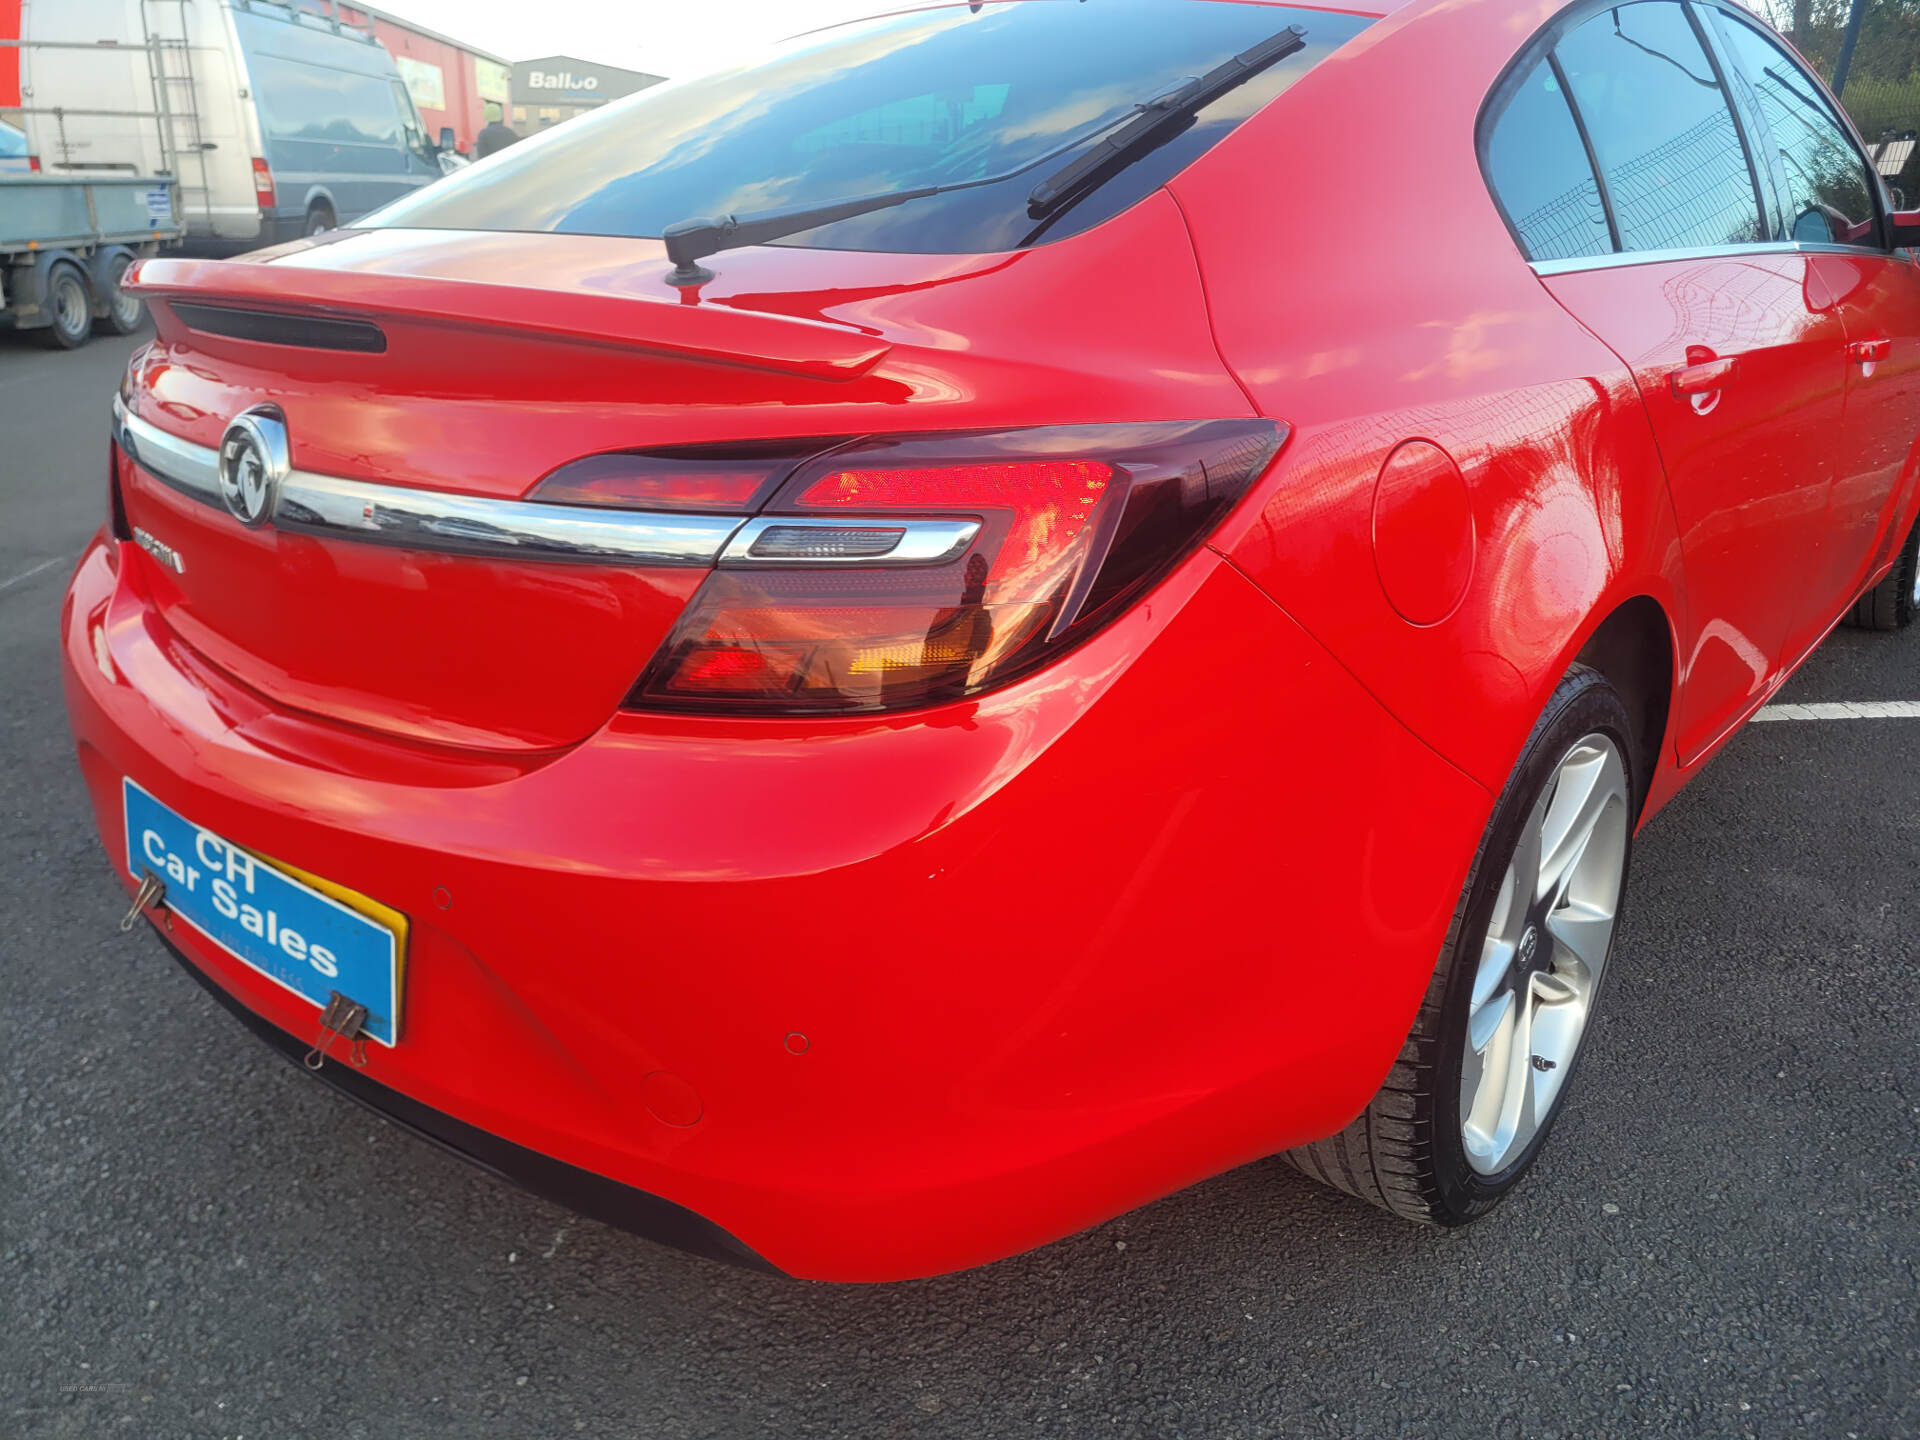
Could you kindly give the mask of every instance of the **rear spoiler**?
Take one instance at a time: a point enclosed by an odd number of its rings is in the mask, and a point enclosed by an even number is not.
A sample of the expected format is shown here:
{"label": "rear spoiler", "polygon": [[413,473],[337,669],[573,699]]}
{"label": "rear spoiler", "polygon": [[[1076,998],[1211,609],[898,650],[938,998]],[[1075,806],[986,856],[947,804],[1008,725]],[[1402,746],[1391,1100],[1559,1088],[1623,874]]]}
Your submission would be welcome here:
{"label": "rear spoiler", "polygon": [[733,309],[724,305],[684,303],[676,293],[657,298],[625,291],[545,289],[460,279],[258,262],[151,258],[139,261],[125,276],[122,287],[147,297],[203,300],[282,314],[357,319],[392,317],[454,327],[496,329],[631,348],[699,362],[761,369],[831,381],[848,381],[869,371],[891,348],[888,343],[848,328],[804,318]]}

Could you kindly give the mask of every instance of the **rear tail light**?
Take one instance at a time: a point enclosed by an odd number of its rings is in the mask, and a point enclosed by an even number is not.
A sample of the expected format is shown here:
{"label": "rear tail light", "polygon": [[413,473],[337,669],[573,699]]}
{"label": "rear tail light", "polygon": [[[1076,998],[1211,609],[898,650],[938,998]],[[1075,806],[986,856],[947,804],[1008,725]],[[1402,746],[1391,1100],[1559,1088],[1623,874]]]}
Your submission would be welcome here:
{"label": "rear tail light", "polygon": [[541,502],[643,510],[682,510],[712,513],[753,513],[767,500],[783,476],[802,460],[837,442],[815,440],[796,447],[791,443],[677,447],[670,450],[601,453],[573,461],[548,474],[528,497]]}
{"label": "rear tail light", "polygon": [[[793,466],[760,469],[765,489],[747,484],[747,466],[727,482],[740,508],[751,507],[785,475],[762,512],[742,526],[629,697],[629,707],[727,713],[855,713],[915,707],[966,696],[1018,677],[1093,633],[1189,555],[1268,465],[1286,436],[1283,428],[1263,419],[1128,426],[1088,426],[880,439],[845,444]],[[651,471],[630,456],[624,481],[605,471],[573,492],[574,503],[663,504],[646,486],[670,487],[667,457],[654,456]],[[561,499],[561,471],[540,486],[539,499]],[[623,485],[635,499],[609,499]]]}
{"label": "rear tail light", "polygon": [[264,213],[272,210],[276,204],[275,184],[268,162],[262,157],[253,157],[251,162],[258,207]]}
{"label": "rear tail light", "polygon": [[27,157],[28,169],[30,173],[42,173],[42,167],[40,157],[36,154],[31,154]]}

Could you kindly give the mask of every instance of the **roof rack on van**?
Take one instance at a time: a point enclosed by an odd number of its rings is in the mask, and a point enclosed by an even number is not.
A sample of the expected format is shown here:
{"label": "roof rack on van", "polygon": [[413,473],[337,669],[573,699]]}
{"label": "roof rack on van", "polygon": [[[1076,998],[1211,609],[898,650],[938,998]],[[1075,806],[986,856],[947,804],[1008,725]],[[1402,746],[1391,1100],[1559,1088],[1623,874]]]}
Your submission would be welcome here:
{"label": "roof rack on van", "polygon": [[[283,12],[291,24],[324,27],[337,34],[376,45],[378,41],[371,28],[340,18],[337,0],[233,0],[239,8],[249,13],[270,9]],[[325,5],[324,11],[314,7]]]}

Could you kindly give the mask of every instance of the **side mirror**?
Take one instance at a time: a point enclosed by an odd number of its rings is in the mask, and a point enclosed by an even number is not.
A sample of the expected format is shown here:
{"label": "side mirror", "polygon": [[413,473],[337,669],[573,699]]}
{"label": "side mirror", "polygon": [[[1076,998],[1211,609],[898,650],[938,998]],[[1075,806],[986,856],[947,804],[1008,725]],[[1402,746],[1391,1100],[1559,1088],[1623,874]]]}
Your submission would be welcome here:
{"label": "side mirror", "polygon": [[1891,249],[1920,248],[1920,210],[1898,210],[1889,213],[1887,218],[1889,234],[1887,238]]}
{"label": "side mirror", "polygon": [[450,126],[442,126],[439,132],[438,141],[438,148],[443,151],[453,151],[456,147],[455,130]]}

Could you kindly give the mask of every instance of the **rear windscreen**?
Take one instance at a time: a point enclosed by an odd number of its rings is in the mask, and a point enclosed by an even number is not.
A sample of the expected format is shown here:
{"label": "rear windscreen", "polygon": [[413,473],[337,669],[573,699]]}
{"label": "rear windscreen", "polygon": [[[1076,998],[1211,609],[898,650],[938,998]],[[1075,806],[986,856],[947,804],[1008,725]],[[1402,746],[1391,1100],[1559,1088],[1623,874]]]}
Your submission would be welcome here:
{"label": "rear windscreen", "polygon": [[[804,36],[751,63],[706,77],[657,86],[534,137],[380,211],[363,226],[552,232],[657,238],[674,221],[824,205],[853,197],[973,180],[1033,166],[1006,179],[823,225],[776,243],[828,248],[930,253],[1005,251],[1076,233],[1119,213],[1159,187],[1370,22],[1366,17],[1229,0],[1015,0],[918,11]],[[1172,137],[1112,167],[1103,181],[1036,219],[1028,200],[1033,187],[1123,124],[1140,106],[1297,24],[1306,44],[1207,105]]]}

